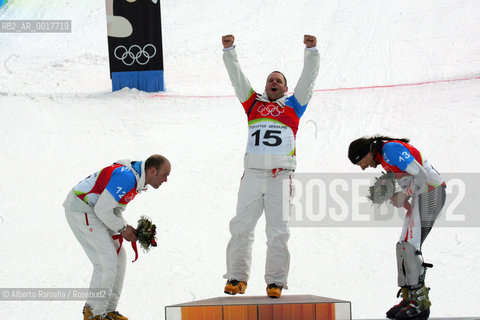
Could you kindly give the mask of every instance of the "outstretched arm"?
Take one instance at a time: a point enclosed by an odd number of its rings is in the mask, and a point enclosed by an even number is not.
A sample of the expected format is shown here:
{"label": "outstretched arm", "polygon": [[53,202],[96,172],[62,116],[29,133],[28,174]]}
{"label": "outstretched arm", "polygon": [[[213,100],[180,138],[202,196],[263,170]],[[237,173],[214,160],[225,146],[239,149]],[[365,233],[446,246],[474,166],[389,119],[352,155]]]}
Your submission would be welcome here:
{"label": "outstretched arm", "polygon": [[230,79],[234,88],[237,97],[240,101],[242,103],[248,100],[254,92],[249,81],[243,73],[240,67],[234,44],[234,36],[230,34],[222,36],[222,42],[224,49],[223,56],[223,60],[227,70]]}
{"label": "outstretched arm", "polygon": [[301,106],[305,106],[311,98],[313,92],[314,82],[317,78],[320,62],[320,57],[318,51],[316,47],[317,41],[316,37],[312,35],[304,35],[304,43],[306,47],[304,54],[304,64],[301,76],[296,86],[294,91],[294,95],[297,100]]}

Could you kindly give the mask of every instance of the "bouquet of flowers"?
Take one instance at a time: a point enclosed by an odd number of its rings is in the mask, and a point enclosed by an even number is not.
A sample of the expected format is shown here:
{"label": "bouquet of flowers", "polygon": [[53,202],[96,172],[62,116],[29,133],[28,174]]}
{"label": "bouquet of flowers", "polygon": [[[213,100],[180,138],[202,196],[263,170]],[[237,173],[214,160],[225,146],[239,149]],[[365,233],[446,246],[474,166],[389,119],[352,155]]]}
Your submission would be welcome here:
{"label": "bouquet of flowers", "polygon": [[142,248],[146,252],[148,252],[151,246],[155,247],[157,246],[156,239],[155,234],[156,236],[156,225],[152,223],[151,219],[145,216],[141,216],[140,220],[138,220],[138,225],[136,229],[136,235],[139,242]]}
{"label": "bouquet of flowers", "polygon": [[374,204],[378,204],[378,205],[382,204],[392,198],[397,191],[397,182],[394,173],[390,172],[382,172],[382,174],[380,177],[376,178],[374,183],[369,189],[369,196],[366,197]]}

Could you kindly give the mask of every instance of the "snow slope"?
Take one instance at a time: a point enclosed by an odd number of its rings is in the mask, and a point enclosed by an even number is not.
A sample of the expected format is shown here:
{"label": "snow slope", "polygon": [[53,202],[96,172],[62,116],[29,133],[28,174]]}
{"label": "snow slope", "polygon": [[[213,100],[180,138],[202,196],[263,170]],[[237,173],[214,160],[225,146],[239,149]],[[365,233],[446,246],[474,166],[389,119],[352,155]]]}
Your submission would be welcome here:
{"label": "snow slope", "polygon": [[[162,319],[164,306],[223,295],[228,222],[234,214],[246,137],[246,119],[229,83],[221,58],[221,34],[234,33],[241,63],[256,90],[262,91],[267,73],[276,69],[284,71],[292,89],[301,71],[304,33],[316,34],[322,59],[316,90],[302,121],[297,140],[298,172],[336,172],[340,176],[359,171],[346,158],[347,145],[357,137],[379,133],[410,138],[440,172],[480,172],[478,144],[480,133],[480,63],[479,2],[474,0],[437,0],[389,2],[377,0],[271,1],[162,1],[166,97],[162,98],[133,90],[110,93],[104,5],[102,1],[55,1],[11,0],[0,12],[0,19],[72,19],[73,31],[69,34],[0,34],[0,178],[0,287],[87,287],[92,267],[66,224],[61,205],[69,189],[83,177],[120,158],[144,159],[154,152],[166,155],[174,166],[168,183],[137,197],[129,206],[125,215],[132,225],[143,214],[151,216],[158,227],[158,247],[129,267],[119,310],[133,319]],[[291,228],[291,269],[287,294],[313,294],[352,301],[353,318],[384,318],[384,312],[396,302],[395,244],[401,229],[397,228]],[[480,316],[479,295],[480,234],[478,228],[434,228],[423,248],[426,260],[435,264],[426,277],[431,290],[432,317]],[[1,319],[57,319],[80,317],[83,302],[0,302]],[[265,256],[264,220],[260,219],[256,232],[252,273],[247,294],[264,295],[263,275]],[[472,79],[410,86],[388,86],[453,79]],[[388,87],[348,90],[329,89],[386,86]],[[468,214],[477,214],[473,206]]]}

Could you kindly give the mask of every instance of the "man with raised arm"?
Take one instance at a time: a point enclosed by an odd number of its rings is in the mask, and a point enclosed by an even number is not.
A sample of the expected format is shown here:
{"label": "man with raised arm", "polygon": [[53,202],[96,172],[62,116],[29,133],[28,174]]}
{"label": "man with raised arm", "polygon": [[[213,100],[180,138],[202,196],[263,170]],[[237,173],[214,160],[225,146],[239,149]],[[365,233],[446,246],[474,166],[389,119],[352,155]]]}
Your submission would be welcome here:
{"label": "man with raised arm", "polygon": [[[237,97],[240,101],[248,118],[248,138],[244,164],[245,171],[241,181],[235,217],[230,222],[231,238],[227,247],[227,272],[224,276],[227,280],[224,292],[232,295],[245,293],[250,273],[252,247],[256,223],[264,211],[266,219],[267,251],[265,274],[265,279],[267,286],[267,295],[272,298],[279,298],[284,288],[286,289],[290,257],[287,244],[289,237],[289,231],[285,217],[289,216],[288,212],[284,214],[283,210],[284,197],[291,197],[291,178],[296,167],[295,142],[300,119],[310,101],[315,80],[318,74],[320,57],[316,45],[316,36],[304,35],[304,64],[302,73],[292,95],[287,95],[288,90],[286,77],[280,71],[274,71],[269,74],[266,81],[265,90],[262,94],[256,92],[240,68],[233,35],[222,36],[224,62]],[[283,192],[284,179],[290,184],[289,191]]]}

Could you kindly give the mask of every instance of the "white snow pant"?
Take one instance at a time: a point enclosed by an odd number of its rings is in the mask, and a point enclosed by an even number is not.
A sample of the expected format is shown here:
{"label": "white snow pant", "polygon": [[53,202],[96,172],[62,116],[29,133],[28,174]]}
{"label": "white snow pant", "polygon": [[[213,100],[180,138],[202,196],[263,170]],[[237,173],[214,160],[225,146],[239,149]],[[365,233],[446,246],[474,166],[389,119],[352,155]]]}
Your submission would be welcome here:
{"label": "white snow pant", "polygon": [[433,226],[434,223],[445,203],[445,187],[441,186],[433,190],[422,194],[413,199],[411,211],[407,213],[399,242],[397,244],[397,256],[398,284],[400,287],[407,286],[415,286],[423,284],[425,277],[426,268],[423,262],[423,258],[421,249],[422,245]]}
{"label": "white snow pant", "polygon": [[[267,251],[265,271],[265,280],[267,284],[275,283],[287,289],[287,279],[289,270],[290,256],[287,245],[290,233],[287,225],[288,221],[284,221],[283,206],[283,196],[291,197],[291,190],[283,191],[283,179],[290,179],[290,188],[293,171],[289,170],[282,170],[275,174],[270,170],[246,169],[241,181],[238,197],[236,216],[230,221],[230,228],[231,238],[228,244],[226,256],[227,264],[227,272],[223,277],[227,279],[235,279],[241,281],[248,281],[250,273],[252,254],[252,247],[254,239],[254,230],[258,220],[264,210],[266,221]],[[289,213],[284,216],[288,217]]]}
{"label": "white snow pant", "polygon": [[90,284],[90,289],[94,289],[98,288],[107,290],[106,300],[95,296],[89,298],[86,302],[92,309],[94,315],[99,315],[116,310],[121,293],[123,285],[126,266],[126,253],[123,246],[117,255],[118,241],[112,239],[113,231],[108,229],[103,223],[95,214],[65,210],[66,218],[71,229],[93,265],[93,272]]}

